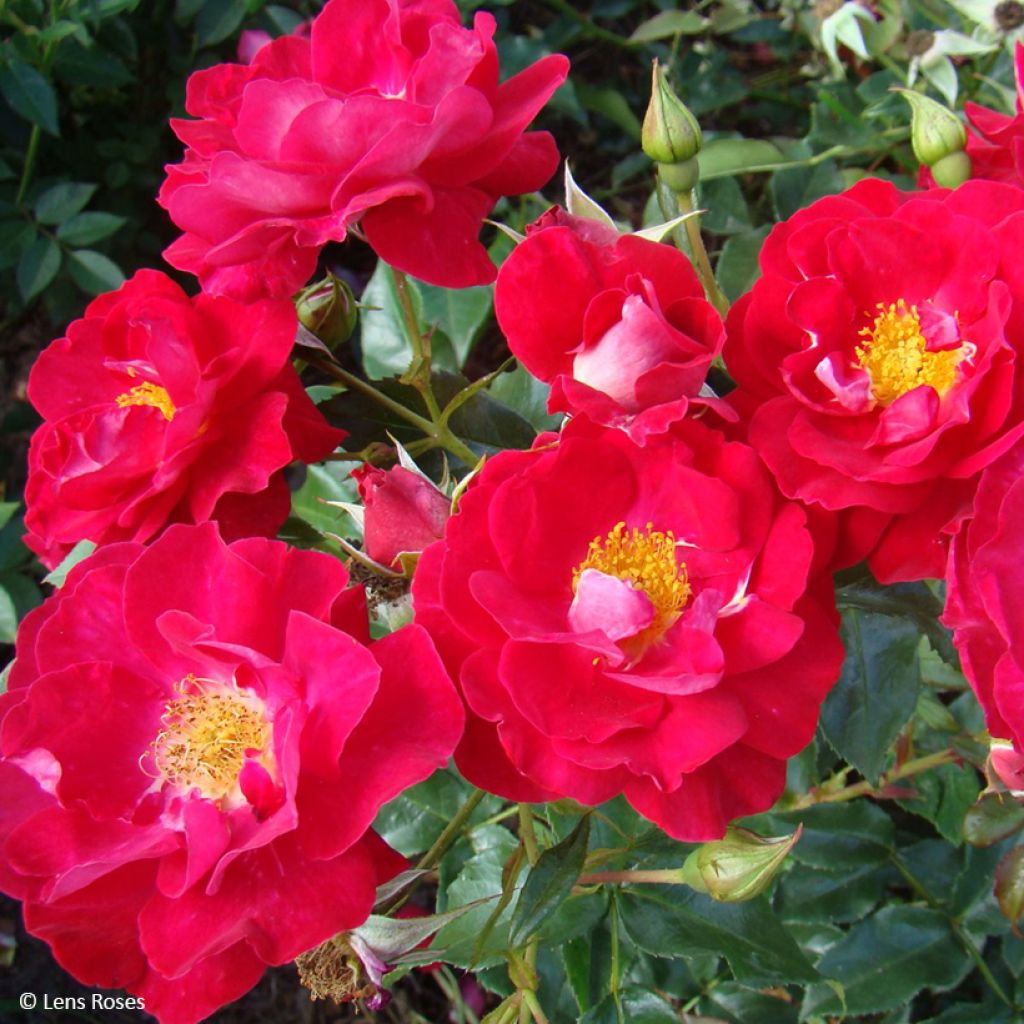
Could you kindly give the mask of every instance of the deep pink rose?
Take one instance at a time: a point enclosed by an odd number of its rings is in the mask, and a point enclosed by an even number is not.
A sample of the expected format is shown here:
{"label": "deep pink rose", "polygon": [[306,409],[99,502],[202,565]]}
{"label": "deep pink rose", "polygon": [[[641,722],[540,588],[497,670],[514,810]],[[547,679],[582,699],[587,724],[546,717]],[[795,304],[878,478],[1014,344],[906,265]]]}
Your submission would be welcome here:
{"label": "deep pink rose", "polygon": [[703,289],[687,258],[672,247],[617,232],[597,222],[571,216],[556,207],[528,228],[528,237],[511,252],[498,275],[495,299],[496,315],[512,352],[534,376],[552,384],[549,410],[586,414],[597,423],[625,428],[639,444],[684,416],[691,404],[724,406],[712,399],[698,398],[709,368],[725,342],[721,318],[704,297]]}
{"label": "deep pink rose", "polygon": [[367,464],[351,473],[357,479],[360,496],[365,506],[363,536],[365,552],[373,559],[384,566],[394,566],[402,552],[420,552],[443,535],[445,524],[450,514],[451,500],[426,478],[398,465],[385,471]]}
{"label": "deep pink rose", "polygon": [[556,169],[558,154],[550,134],[523,131],[568,73],[566,58],[550,55],[500,85],[492,16],[476,13],[473,29],[462,28],[452,0],[331,0],[313,23],[309,39],[284,36],[259,49],[248,66],[225,64],[194,73],[188,81],[186,108],[198,121],[177,120],[171,126],[187,147],[184,163],[170,167],[159,200],[185,234],[164,252],[170,264],[198,275],[206,290],[245,299],[293,294],[309,277],[325,242],[341,241],[355,224],[383,260],[430,283],[454,288],[493,281],[496,270],[477,238],[483,219],[499,197],[538,190]]}
{"label": "deep pink rose", "polygon": [[979,473],[1024,433],[1024,377],[1017,351],[1024,334],[1024,276],[1019,255],[1024,241],[1024,192],[994,182],[969,182],[954,192],[938,189],[910,194],[869,178],[842,195],[822,199],[774,228],[761,253],[762,278],[733,307],[727,320],[726,364],[739,386],[729,399],[750,420],[748,437],[775,475],[784,494],[841,515],[840,566],[867,557],[877,578],[887,581],[943,576],[949,539],[969,512]]}
{"label": "deep pink rose", "polygon": [[445,763],[461,732],[460,704],[425,630],[413,624],[369,646],[363,590],[346,588],[347,572],[334,558],[254,537],[226,545],[211,523],[173,526],[147,549],[133,542],[106,546],[72,571],[64,588],[22,622],[9,692],[0,699],[0,889],[24,901],[26,929],[49,942],[62,966],[87,985],[126,988],[165,1024],[191,1024],[253,987],[268,964],[280,964],[365,920],[374,902],[376,886],[404,863],[369,827],[380,806]]}
{"label": "deep pink rose", "polygon": [[431,632],[464,697],[470,715],[455,761],[471,782],[512,800],[539,801],[567,797],[593,805],[622,793],[637,811],[682,841],[718,838],[735,817],[768,809],[783,791],[786,759],[800,751],[813,737],[821,701],[838,676],[843,657],[830,577],[809,575],[815,550],[802,507],[783,500],[755,452],[694,421],[681,421],[661,443],[639,447],[622,430],[601,428],[579,418],[557,439],[543,436],[531,452],[503,452],[489,461],[467,489],[443,539],[422,554],[412,586],[416,619]]}
{"label": "deep pink rose", "polygon": [[[1018,445],[983,473],[974,502],[973,517],[953,542],[949,562],[945,624],[953,629],[964,672],[984,708],[989,732],[998,739],[1012,742],[1017,754],[1024,754],[1024,584],[1019,569],[1024,553],[1024,445]],[[1001,767],[1013,778],[1012,752],[995,759],[993,765],[1002,777]]]}
{"label": "deep pink rose", "polygon": [[292,461],[314,462],[330,454],[345,434],[328,426],[305,392],[290,360],[297,324],[294,308],[285,300],[267,300],[249,305],[203,295],[191,299],[162,272],[143,270],[114,292],[96,298],[61,338],[42,351],[29,376],[28,396],[45,421],[32,438],[26,493],[26,543],[52,568],[79,541],[148,540],[171,522],[220,521],[225,536],[273,535],[288,516],[291,498],[281,470]]}

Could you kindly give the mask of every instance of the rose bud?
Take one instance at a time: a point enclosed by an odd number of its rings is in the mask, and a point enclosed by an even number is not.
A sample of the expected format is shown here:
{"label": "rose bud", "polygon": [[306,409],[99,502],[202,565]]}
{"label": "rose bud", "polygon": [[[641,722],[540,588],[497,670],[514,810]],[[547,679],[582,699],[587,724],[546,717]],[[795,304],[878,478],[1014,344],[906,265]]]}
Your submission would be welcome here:
{"label": "rose bud", "polygon": [[385,566],[394,566],[403,552],[418,553],[443,535],[446,522],[450,514],[450,499],[425,477],[397,465],[384,471],[367,464],[351,473],[358,483],[360,496],[365,506],[364,531],[364,549],[370,558]]}
{"label": "rose bud", "polygon": [[921,164],[931,169],[932,176],[938,186],[955,188],[971,177],[971,160],[964,151],[967,141],[967,132],[957,115],[941,104],[920,93],[907,89],[898,89],[910,105],[912,114],[911,129],[911,144],[915,156]]}
{"label": "rose bud", "polygon": [[730,826],[723,839],[706,843],[689,855],[682,870],[682,875],[686,883],[699,891],[706,892],[715,900],[725,902],[739,902],[752,899],[764,892],[778,872],[786,857],[799,838],[800,828],[792,835],[775,838],[766,838],[742,827]]}
{"label": "rose bud", "polygon": [[699,172],[696,157],[702,145],[702,134],[698,121],[667,83],[659,63],[656,59],[653,65],[651,99],[643,121],[641,142],[644,153],[658,164],[661,177],[672,190],[678,192],[691,190],[696,184]]}
{"label": "rose bud", "polygon": [[358,317],[356,301],[349,286],[329,272],[326,277],[303,290],[296,299],[296,310],[300,323],[329,349],[333,350],[349,339],[354,331]]}

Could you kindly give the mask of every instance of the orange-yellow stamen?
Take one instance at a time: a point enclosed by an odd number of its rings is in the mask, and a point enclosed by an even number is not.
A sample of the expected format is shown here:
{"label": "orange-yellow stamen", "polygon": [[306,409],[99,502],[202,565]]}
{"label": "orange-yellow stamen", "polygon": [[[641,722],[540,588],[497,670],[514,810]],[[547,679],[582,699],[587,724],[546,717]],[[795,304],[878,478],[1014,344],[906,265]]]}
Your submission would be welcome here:
{"label": "orange-yellow stamen", "polygon": [[157,408],[162,413],[166,420],[171,421],[176,413],[176,409],[166,389],[161,386],[149,381],[144,382],[116,397],[116,404],[122,408],[134,406],[147,406]]}
{"label": "orange-yellow stamen", "polygon": [[673,532],[654,531],[652,522],[647,524],[645,529],[634,527],[628,531],[624,522],[620,522],[604,537],[596,537],[591,541],[585,558],[573,571],[573,587],[574,593],[584,569],[593,569],[627,582],[635,589],[643,592],[650,601],[655,613],[654,621],[636,639],[643,645],[660,637],[676,620],[692,593],[685,564],[677,559],[677,545]]}
{"label": "orange-yellow stamen", "polygon": [[248,699],[240,693],[216,685],[207,687],[190,673],[175,689],[181,695],[168,703],[161,719],[163,726],[150,748],[153,762],[159,777],[187,789],[197,789],[204,798],[219,800],[235,789],[248,751],[262,752],[270,741],[271,729],[254,700]]}
{"label": "orange-yellow stamen", "polygon": [[871,327],[864,327],[859,334],[866,340],[855,348],[858,364],[869,374],[873,398],[882,405],[889,405],[903,395],[922,385],[931,386],[942,398],[956,382],[958,367],[965,354],[964,346],[938,351],[928,351],[917,306],[907,307],[902,298],[895,303],[877,305],[878,312]]}

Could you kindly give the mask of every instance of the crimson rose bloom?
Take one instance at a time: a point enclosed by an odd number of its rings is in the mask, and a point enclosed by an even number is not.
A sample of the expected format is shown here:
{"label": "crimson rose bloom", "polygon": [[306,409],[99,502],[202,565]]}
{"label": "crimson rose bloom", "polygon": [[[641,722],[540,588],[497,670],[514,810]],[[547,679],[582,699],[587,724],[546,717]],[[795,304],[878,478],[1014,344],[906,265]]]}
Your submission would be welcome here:
{"label": "crimson rose bloom", "polygon": [[496,270],[477,237],[483,219],[500,196],[538,190],[554,172],[559,155],[550,134],[523,131],[568,73],[566,58],[550,55],[499,86],[493,17],[478,12],[472,29],[463,29],[452,0],[331,0],[313,23],[309,38],[284,36],[259,49],[248,66],[225,64],[194,73],[188,81],[186,109],[201,121],[173,120],[172,127],[187,147],[184,163],[170,167],[159,200],[185,234],[164,252],[169,263],[199,276],[206,290],[245,299],[292,294],[310,277],[324,243],[342,240],[357,221],[369,244],[390,264],[433,284],[457,288],[493,281]]}
{"label": "crimson rose bloom", "polygon": [[[947,604],[943,622],[954,630],[954,641],[960,653],[963,669],[984,709],[991,736],[1012,742],[1018,755],[1024,752],[1024,582],[1019,574],[1024,545],[1021,524],[1024,520],[1024,445],[1018,445],[982,474],[974,504],[974,516],[953,542],[949,562]],[[1021,758],[996,748],[993,767],[1009,784],[1020,781]]]}
{"label": "crimson rose bloom", "polygon": [[495,300],[496,315],[513,353],[533,375],[552,384],[549,411],[583,412],[598,423],[624,427],[639,444],[684,416],[691,403],[715,403],[714,399],[697,398],[711,364],[721,350],[725,333],[720,317],[704,297],[703,289],[687,258],[672,247],[620,233],[594,221],[572,216],[555,208],[527,228],[527,239],[515,248],[498,273]]}
{"label": "crimson rose bloom", "polygon": [[843,658],[829,577],[808,578],[814,551],[803,508],[783,500],[753,450],[693,421],[683,421],[659,444],[638,447],[622,430],[599,428],[583,419],[573,421],[556,444],[544,436],[532,452],[503,452],[491,460],[468,488],[442,539],[422,554],[412,586],[417,619],[431,632],[470,710],[466,734],[455,755],[460,769],[475,784],[513,800],[538,801],[568,797],[592,805],[623,793],[636,810],[682,841],[719,838],[731,819],[770,808],[784,787],[785,761],[810,742],[824,695],[837,678]]}
{"label": "crimson rose bloom", "polygon": [[979,473],[1024,431],[1024,379],[1017,358],[1018,339],[1024,337],[1024,279],[1019,256],[1024,238],[1024,192],[995,182],[969,182],[956,191],[901,192],[889,183],[867,179],[842,195],[822,199],[773,229],[759,259],[764,276],[729,311],[725,360],[739,387],[729,399],[750,418],[749,439],[777,478],[784,494],[832,511],[844,510],[842,545],[836,564],[850,564],[869,554],[875,576],[885,581],[943,576],[948,539],[968,513]]}
{"label": "crimson rose bloom", "polygon": [[330,453],[345,434],[328,426],[305,392],[289,360],[298,321],[288,301],[265,301],[246,306],[202,295],[192,300],[164,274],[144,269],[116,291],[95,299],[66,333],[42,352],[29,377],[28,396],[45,421],[32,438],[26,493],[26,543],[52,568],[79,541],[149,540],[169,522],[219,520],[226,536],[273,535],[288,515],[291,499],[281,470],[292,461],[315,462]]}
{"label": "crimson rose bloom", "polygon": [[426,632],[414,624],[369,646],[363,590],[345,589],[348,574],[336,560],[257,537],[226,544],[209,524],[173,526],[148,548],[130,542],[104,547],[70,573],[65,587],[22,622],[9,692],[0,699],[0,888],[23,901],[26,928],[49,943],[61,965],[87,985],[128,988],[163,1022],[191,1024],[253,987],[267,965],[285,963],[337,933],[360,925],[371,911],[377,886],[404,863],[369,828],[380,805],[445,763],[461,732],[462,709]]}

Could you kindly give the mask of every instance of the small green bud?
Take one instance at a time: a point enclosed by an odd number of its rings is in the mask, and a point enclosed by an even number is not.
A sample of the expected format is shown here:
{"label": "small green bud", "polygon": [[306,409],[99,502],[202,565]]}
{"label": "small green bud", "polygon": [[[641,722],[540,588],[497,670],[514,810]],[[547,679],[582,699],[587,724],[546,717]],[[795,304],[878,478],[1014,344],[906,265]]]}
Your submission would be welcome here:
{"label": "small green bud", "polygon": [[346,283],[329,273],[327,277],[309,286],[300,293],[295,302],[297,314],[301,324],[331,350],[342,344],[352,336],[357,320],[357,304],[352,292]]}
{"label": "small green bud", "polygon": [[749,830],[736,826],[729,826],[724,839],[704,844],[688,856],[681,872],[685,883],[721,902],[739,902],[755,898],[768,887],[801,834],[801,827],[793,835],[776,838],[764,838]]}
{"label": "small green bud", "polygon": [[931,173],[937,185],[947,188],[955,188],[971,178],[972,166],[970,158],[966,152],[956,152],[943,157],[931,166]]}
{"label": "small green bud", "polygon": [[700,127],[696,119],[667,83],[659,63],[656,59],[653,64],[651,99],[644,118],[641,141],[643,150],[648,157],[662,165],[673,165],[687,162],[694,158],[702,146],[702,135]]}
{"label": "small green bud", "polygon": [[920,163],[932,168],[945,157],[963,152],[967,139],[965,127],[955,113],[936,101],[921,93],[906,89],[898,89],[910,105],[912,114],[911,129],[911,141],[913,152]]}

